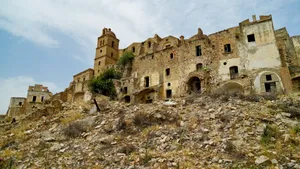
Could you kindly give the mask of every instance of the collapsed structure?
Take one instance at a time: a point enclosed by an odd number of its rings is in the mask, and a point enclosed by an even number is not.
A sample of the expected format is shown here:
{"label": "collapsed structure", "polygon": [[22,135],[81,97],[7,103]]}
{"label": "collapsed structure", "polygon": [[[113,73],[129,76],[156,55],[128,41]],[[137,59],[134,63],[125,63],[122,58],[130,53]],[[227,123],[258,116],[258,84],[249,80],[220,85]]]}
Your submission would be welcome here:
{"label": "collapsed structure", "polygon": [[[50,99],[58,99],[68,102],[74,102],[80,100],[89,100],[93,97],[89,91],[88,82],[95,77],[99,76],[104,70],[111,67],[115,67],[121,56],[126,52],[132,52],[134,56],[133,62],[126,65],[121,79],[114,82],[117,93],[119,99],[127,102],[144,103],[149,103],[154,100],[161,99],[174,98],[196,93],[208,93],[214,91],[225,91],[231,93],[238,92],[246,94],[255,93],[259,94],[276,92],[277,93],[287,93],[300,90],[300,36],[296,36],[290,37],[285,27],[275,31],[271,15],[265,16],[259,16],[258,20],[254,14],[252,22],[248,19],[243,21],[237,26],[221,31],[206,36],[199,27],[197,34],[187,39],[182,36],[179,39],[173,36],[162,38],[156,34],[142,42],[137,42],[133,43],[124,49],[119,49],[119,40],[111,29],[103,28],[101,37],[98,37],[95,57],[94,62],[94,69],[89,68],[73,76],[73,80],[65,91],[56,94]],[[11,113],[14,108],[15,103],[24,102],[24,98],[12,98],[10,109]],[[29,89],[27,100],[34,101],[43,101],[43,98],[34,98]]]}
{"label": "collapsed structure", "polygon": [[46,87],[40,84],[36,84],[33,86],[29,86],[28,89],[27,94],[27,98],[23,97],[11,97],[9,107],[6,114],[8,118],[9,117],[17,117],[23,114],[25,114],[28,109],[31,105],[40,104],[48,100],[52,97],[52,93],[48,90],[48,87]]}
{"label": "collapsed structure", "polygon": [[75,101],[79,99],[83,99],[88,92],[86,85],[86,81],[101,74],[106,69],[110,67],[114,67],[119,59],[125,52],[129,51],[133,53],[135,57],[132,64],[127,65],[121,80],[114,82],[119,98],[129,102],[137,102],[144,103],[159,99],[178,97],[194,93],[201,93],[210,92],[214,90],[220,90],[228,92],[255,93],[259,94],[272,92],[283,93],[288,93],[294,90],[299,90],[300,79],[299,75],[300,53],[300,36],[290,37],[285,27],[274,31],[272,16],[259,16],[259,21],[254,14],[252,22],[248,19],[242,22],[237,26],[221,31],[206,36],[199,27],[197,34],[186,40],[183,35],[178,38],[171,36],[161,38],[157,34],[143,42],[133,43],[124,49],[119,49],[119,40],[111,29],[104,28],[100,37],[98,38],[94,63],[94,69],[89,69],[78,74],[74,75],[74,79],[70,86],[62,93],[64,101]]}

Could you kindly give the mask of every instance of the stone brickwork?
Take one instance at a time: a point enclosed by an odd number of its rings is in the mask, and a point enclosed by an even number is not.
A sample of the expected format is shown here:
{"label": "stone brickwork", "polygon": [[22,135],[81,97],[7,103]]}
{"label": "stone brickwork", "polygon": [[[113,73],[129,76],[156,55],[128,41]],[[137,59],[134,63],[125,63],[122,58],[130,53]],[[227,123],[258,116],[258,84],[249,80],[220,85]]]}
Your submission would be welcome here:
{"label": "stone brickwork", "polygon": [[[254,14],[251,21],[248,19],[243,21],[234,27],[211,34],[206,36],[199,27],[196,34],[190,38],[169,36],[162,38],[156,34],[142,42],[135,42],[123,49],[119,49],[119,40],[113,31],[109,28],[104,28],[100,37],[98,37],[96,52],[94,63],[94,76],[97,76],[107,68],[116,66],[118,59],[126,52],[132,52],[135,57],[132,64],[125,66],[122,79],[114,82],[119,98],[127,102],[148,103],[158,99],[166,99],[184,96],[195,93],[201,94],[219,90],[227,92],[241,92],[247,94],[255,92],[255,93],[290,92],[299,86],[300,75],[289,70],[298,70],[299,62],[299,50],[300,42],[297,36],[291,38],[285,28],[274,30],[272,15],[260,16],[258,20]],[[86,92],[81,86],[76,84],[77,80],[74,75],[74,79],[69,88],[73,85],[73,102],[76,91],[79,90]]]}

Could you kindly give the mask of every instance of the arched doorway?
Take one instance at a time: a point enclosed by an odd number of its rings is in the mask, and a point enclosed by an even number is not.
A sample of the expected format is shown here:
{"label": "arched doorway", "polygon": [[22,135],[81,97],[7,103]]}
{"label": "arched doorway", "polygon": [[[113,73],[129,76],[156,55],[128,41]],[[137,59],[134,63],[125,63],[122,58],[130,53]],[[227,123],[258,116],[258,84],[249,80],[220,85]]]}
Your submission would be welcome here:
{"label": "arched doorway", "polygon": [[240,94],[244,93],[244,90],[242,85],[236,82],[227,82],[229,83],[225,83],[222,87],[221,89],[226,93],[231,94],[241,93]]}
{"label": "arched doorway", "polygon": [[188,87],[188,92],[189,94],[196,93],[201,93],[201,80],[197,77],[191,77],[188,81],[187,83]]}

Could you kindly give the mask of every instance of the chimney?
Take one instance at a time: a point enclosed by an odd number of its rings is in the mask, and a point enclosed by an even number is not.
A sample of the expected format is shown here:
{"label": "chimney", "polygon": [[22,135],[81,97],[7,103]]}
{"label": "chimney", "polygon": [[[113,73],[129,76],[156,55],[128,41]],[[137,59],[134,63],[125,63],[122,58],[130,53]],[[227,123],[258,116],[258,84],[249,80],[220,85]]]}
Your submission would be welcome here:
{"label": "chimney", "polygon": [[256,15],[252,15],[253,22],[256,22]]}

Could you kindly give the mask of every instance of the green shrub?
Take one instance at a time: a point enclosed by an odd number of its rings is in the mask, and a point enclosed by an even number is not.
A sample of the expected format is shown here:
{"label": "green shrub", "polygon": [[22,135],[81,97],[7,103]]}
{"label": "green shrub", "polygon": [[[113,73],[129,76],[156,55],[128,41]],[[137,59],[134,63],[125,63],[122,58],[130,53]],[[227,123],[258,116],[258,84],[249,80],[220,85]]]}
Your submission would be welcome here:
{"label": "green shrub", "polygon": [[277,127],[276,129],[275,127],[268,124],[269,125],[265,125],[267,126],[265,127],[261,137],[261,143],[266,144],[270,143],[271,141],[272,143],[272,138],[274,138],[275,139],[278,135]]}
{"label": "green shrub", "polygon": [[115,97],[116,95],[116,91],[114,86],[113,79],[120,79],[121,77],[121,73],[116,71],[114,68],[109,68],[111,69],[108,69],[97,77],[91,80],[89,84],[90,90],[93,93],[97,93],[112,97]]}
{"label": "green shrub", "polygon": [[132,63],[132,62],[134,58],[134,56],[132,52],[126,52],[128,51],[124,52],[124,53],[120,58],[117,64],[119,66],[120,66],[124,67],[126,64],[131,63]]}

